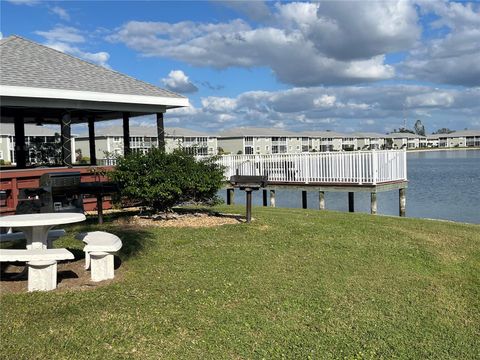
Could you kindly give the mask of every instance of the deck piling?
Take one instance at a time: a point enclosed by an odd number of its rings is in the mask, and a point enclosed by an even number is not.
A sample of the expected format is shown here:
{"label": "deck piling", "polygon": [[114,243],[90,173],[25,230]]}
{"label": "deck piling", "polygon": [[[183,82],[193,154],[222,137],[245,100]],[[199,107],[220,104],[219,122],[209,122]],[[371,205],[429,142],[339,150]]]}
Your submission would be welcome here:
{"label": "deck piling", "polygon": [[270,206],[274,208],[275,206],[275,190],[271,189],[270,192]]}
{"label": "deck piling", "polygon": [[307,191],[303,190],[302,193],[302,207],[303,209],[307,209]]}
{"label": "deck piling", "polygon": [[226,198],[227,205],[234,205],[235,201],[234,200],[234,189],[227,189],[227,200]]}
{"label": "deck piling", "polygon": [[266,207],[268,206],[267,195],[267,190],[265,189],[263,189],[263,206]]}
{"label": "deck piling", "polygon": [[354,192],[348,192],[348,204],[349,212],[354,212]]}
{"label": "deck piling", "polygon": [[406,215],[406,190],[405,188],[401,188],[400,190],[399,188],[399,216],[401,217],[405,217]]}
{"label": "deck piling", "polygon": [[321,210],[325,210],[325,192],[323,191],[319,191],[319,209]]}
{"label": "deck piling", "polygon": [[371,192],[371,214],[376,215],[377,213],[377,193],[375,192]]}

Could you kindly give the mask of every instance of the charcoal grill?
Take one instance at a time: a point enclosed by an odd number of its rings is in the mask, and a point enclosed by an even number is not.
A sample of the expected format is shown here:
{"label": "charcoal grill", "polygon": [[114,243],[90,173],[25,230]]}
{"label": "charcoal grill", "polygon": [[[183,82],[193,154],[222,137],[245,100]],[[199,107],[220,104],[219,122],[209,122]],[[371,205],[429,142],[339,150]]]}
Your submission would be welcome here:
{"label": "charcoal grill", "polygon": [[16,209],[17,214],[45,213],[50,212],[76,212],[83,213],[83,196],[87,194],[97,197],[97,206],[99,222],[103,223],[103,196],[118,192],[118,188],[115,183],[107,182],[97,182],[81,183],[81,176],[80,172],[56,172],[54,173],[46,173],[41,176],[39,182],[39,188],[23,189],[20,190],[19,199]]}
{"label": "charcoal grill", "polygon": [[267,176],[261,176],[239,175],[238,174],[230,177],[230,183],[233,187],[238,188],[245,191],[246,197],[246,219],[247,223],[251,222],[252,204],[252,192],[258,190],[267,186],[268,182]]}
{"label": "charcoal grill", "polygon": [[42,174],[39,180],[39,188],[33,189],[21,189],[20,191],[18,204],[16,208],[16,213],[21,214],[59,212],[74,212],[83,213],[83,204],[82,197],[79,190],[80,186],[80,172],[56,172]]}

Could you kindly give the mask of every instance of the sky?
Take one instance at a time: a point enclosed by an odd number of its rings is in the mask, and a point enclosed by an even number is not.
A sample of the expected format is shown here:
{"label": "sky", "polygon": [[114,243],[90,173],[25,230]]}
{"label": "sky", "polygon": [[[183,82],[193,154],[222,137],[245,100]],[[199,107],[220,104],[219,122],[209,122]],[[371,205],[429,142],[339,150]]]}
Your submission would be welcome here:
{"label": "sky", "polygon": [[[191,107],[168,111],[165,115],[165,126],[183,127],[214,133],[233,127],[249,126],[286,129],[294,131],[329,130],[342,132],[361,131],[386,133],[402,127],[406,119],[407,127],[412,128],[416,120],[421,120],[429,134],[443,127],[454,129],[480,129],[480,2],[408,1],[320,1],[316,2],[236,1],[71,1],[1,0],[1,36],[19,35],[50,47],[186,96],[190,99]],[[135,125],[152,125],[154,120],[147,117],[133,120]]]}

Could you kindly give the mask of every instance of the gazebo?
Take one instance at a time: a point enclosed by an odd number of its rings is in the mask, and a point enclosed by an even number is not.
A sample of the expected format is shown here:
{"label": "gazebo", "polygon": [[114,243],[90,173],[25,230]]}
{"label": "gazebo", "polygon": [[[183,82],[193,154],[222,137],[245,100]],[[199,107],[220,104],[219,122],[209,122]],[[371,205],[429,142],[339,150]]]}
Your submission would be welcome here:
{"label": "gazebo", "polygon": [[15,137],[15,153],[17,161],[17,169],[26,168],[25,123],[48,124],[59,124],[61,128],[62,162],[64,166],[72,166],[72,157],[70,144],[71,138],[71,124],[88,123],[91,165],[96,165],[95,146],[95,122],[123,118],[124,154],[129,153],[129,119],[135,116],[155,114],[158,136],[158,147],[164,147],[164,130],[163,115],[169,109],[189,106],[188,98],[101,66],[96,65],[15,35],[0,40],[0,89],[1,123],[14,123]]}

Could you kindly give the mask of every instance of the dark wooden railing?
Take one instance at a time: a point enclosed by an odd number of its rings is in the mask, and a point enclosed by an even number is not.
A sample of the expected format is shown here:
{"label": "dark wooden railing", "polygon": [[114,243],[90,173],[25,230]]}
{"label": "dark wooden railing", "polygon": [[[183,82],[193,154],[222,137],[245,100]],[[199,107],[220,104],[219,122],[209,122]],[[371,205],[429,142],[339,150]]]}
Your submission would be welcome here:
{"label": "dark wooden railing", "polygon": [[[0,190],[2,194],[0,198],[0,215],[7,215],[14,214],[18,201],[19,190],[26,188],[38,188],[40,176],[45,173],[58,172],[80,172],[81,176],[81,182],[104,182],[108,179],[102,174],[106,170],[110,170],[114,167],[108,166],[103,167],[93,166],[76,166],[72,168],[63,167],[47,168],[38,168],[15,170],[0,170]],[[90,211],[97,210],[97,199],[94,197],[85,197],[83,201],[85,211]],[[103,199],[103,209],[109,209],[112,205],[110,197],[106,196]]]}

